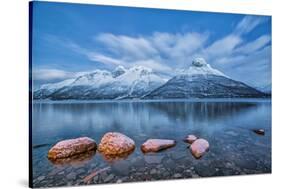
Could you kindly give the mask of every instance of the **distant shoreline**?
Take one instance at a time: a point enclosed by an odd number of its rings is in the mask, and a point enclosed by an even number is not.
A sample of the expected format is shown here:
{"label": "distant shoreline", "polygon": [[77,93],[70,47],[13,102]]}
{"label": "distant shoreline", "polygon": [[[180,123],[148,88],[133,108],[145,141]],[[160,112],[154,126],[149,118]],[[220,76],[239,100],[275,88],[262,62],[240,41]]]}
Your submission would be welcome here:
{"label": "distant shoreline", "polygon": [[69,100],[32,100],[33,105],[34,104],[42,104],[46,103],[55,104],[63,104],[70,103],[68,104],[77,103],[82,103],[80,104],[89,103],[132,103],[137,102],[135,103],[141,102],[145,103],[156,102],[272,102],[271,98],[195,98],[191,99],[143,99],[135,99],[111,100],[73,100],[75,99]]}

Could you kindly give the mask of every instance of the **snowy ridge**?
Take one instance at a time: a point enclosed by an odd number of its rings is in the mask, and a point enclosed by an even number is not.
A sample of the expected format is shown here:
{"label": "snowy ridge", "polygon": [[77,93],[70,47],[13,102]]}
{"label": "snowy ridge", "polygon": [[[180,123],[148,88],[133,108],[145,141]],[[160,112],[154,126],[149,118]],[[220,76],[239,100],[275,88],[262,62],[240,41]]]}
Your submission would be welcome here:
{"label": "snowy ridge", "polygon": [[46,84],[41,86],[39,90],[35,91],[35,97],[40,98],[103,98],[104,95],[106,99],[107,98],[137,98],[144,95],[149,92],[150,92],[165,83],[167,80],[159,76],[155,73],[149,68],[141,66],[135,66],[127,69],[122,66],[117,66],[112,72],[105,70],[96,70],[90,73],[85,74],[80,76],[75,79],[66,80],[61,82],[50,84]]}
{"label": "snowy ridge", "polygon": [[84,86],[99,87],[99,86],[107,83],[112,82],[113,78],[110,72],[105,70],[95,70],[94,72],[90,73],[80,76],[76,79],[75,80],[70,86]]}
{"label": "snowy ridge", "polygon": [[183,70],[181,74],[184,74],[189,76],[202,75],[206,75],[204,76],[211,75],[216,75],[218,76],[229,77],[227,76],[218,70],[217,70],[213,68],[208,64],[206,62],[203,58],[197,58],[193,60],[192,64],[188,69],[184,70]]}
{"label": "snowy ridge", "polygon": [[51,83],[40,85],[42,86],[38,89],[41,90],[48,90],[53,91],[63,87],[69,85],[75,81],[75,79],[68,79],[63,81],[55,83]]}
{"label": "snowy ridge", "polygon": [[74,79],[69,79],[58,83],[42,85],[40,89],[34,92],[34,99],[49,99],[54,100],[77,99],[87,100],[96,99],[100,100],[105,99],[143,99],[196,98],[253,98],[266,97],[265,93],[255,89],[239,81],[236,81],[228,77],[223,73],[213,68],[202,58],[195,58],[190,67],[168,80],[157,74],[150,68],[142,66],[134,66],[130,68],[126,68],[122,66],[118,66],[113,71],[103,70],[97,70],[80,76]]}

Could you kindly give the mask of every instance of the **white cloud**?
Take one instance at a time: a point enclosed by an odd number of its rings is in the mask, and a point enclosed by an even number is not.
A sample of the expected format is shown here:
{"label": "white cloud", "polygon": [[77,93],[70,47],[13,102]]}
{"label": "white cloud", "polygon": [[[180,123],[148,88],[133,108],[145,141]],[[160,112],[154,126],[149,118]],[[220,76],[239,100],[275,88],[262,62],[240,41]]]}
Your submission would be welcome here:
{"label": "white cloud", "polygon": [[109,65],[116,65],[116,66],[124,64],[121,60],[112,58],[104,55],[103,54],[93,53],[90,52],[86,55],[88,56],[90,60],[98,62]]}
{"label": "white cloud", "polygon": [[238,53],[247,54],[252,53],[258,50],[266,45],[271,41],[271,37],[268,35],[263,35],[253,41],[249,42],[237,49],[236,48],[236,53]]}
{"label": "white cloud", "polygon": [[182,34],[178,33],[174,34],[166,33],[155,32],[152,37],[149,37],[152,44],[160,53],[164,53],[172,57],[177,57],[185,55],[189,55],[196,51],[204,46],[204,44],[208,38],[208,34],[205,33],[203,34],[193,32],[191,33],[186,33]]}
{"label": "white cloud", "polygon": [[271,46],[269,45],[261,49],[247,55],[241,55],[226,57],[226,64],[224,64],[224,69],[227,73],[230,76],[235,79],[244,81],[245,82],[253,86],[265,86],[271,83]]}
{"label": "white cloud", "polygon": [[62,71],[64,70],[52,69],[37,69],[39,70],[34,70],[33,72],[33,76],[35,80],[49,80],[64,79],[69,78],[71,74],[70,72]]}
{"label": "white cloud", "polygon": [[[208,38],[208,34],[204,33],[202,34],[193,32],[189,33],[166,33],[156,32],[149,36],[137,36],[135,37],[131,36],[117,35],[105,33],[97,36],[93,39],[101,44],[107,49],[107,52],[99,53],[94,53],[91,60],[100,61],[106,64],[120,64],[127,67],[140,64],[149,66],[147,62],[150,62],[150,66],[154,67],[155,71],[164,72],[170,71],[172,67],[187,64],[187,60],[197,51],[203,47]],[[106,53],[111,55],[105,55]]]}
{"label": "white cloud", "polygon": [[171,75],[173,70],[171,67],[161,63],[162,62],[158,62],[152,59],[150,60],[146,60],[138,61],[133,64],[133,66],[138,65],[139,65],[151,68],[152,69],[159,72],[169,74],[167,75]]}
{"label": "white cloud", "polygon": [[232,34],[216,41],[208,47],[206,48],[205,53],[206,54],[209,56],[213,56],[228,55],[233,52],[234,48],[242,42],[242,40],[239,36],[233,35]]}
{"label": "white cloud", "polygon": [[263,23],[267,20],[267,18],[263,16],[245,16],[237,25],[235,31],[235,33],[239,35],[251,32],[251,31],[259,25]]}
{"label": "white cloud", "polygon": [[[225,74],[244,81],[251,83],[255,75],[254,71],[258,72],[262,72],[261,76],[266,76],[272,69],[267,66],[271,64],[271,52],[268,50],[270,46],[271,35],[262,35],[251,41],[246,41],[243,36],[252,31],[258,26],[266,21],[268,17],[256,16],[245,16],[237,25],[232,32],[214,41],[209,41],[209,32],[199,33],[194,32],[178,33],[155,32],[150,35],[129,36],[123,35],[116,35],[109,33],[102,33],[94,37],[93,45],[94,43],[96,48],[92,49],[85,48],[73,42],[69,41],[56,40],[56,42],[71,50],[84,56],[89,60],[100,63],[113,68],[119,65],[130,67],[136,65],[151,67],[154,71],[169,75],[175,74],[174,70],[186,67],[191,64],[193,57],[203,56],[213,66],[226,72]],[[40,70],[34,75],[40,79],[64,78],[73,77],[74,73],[64,72],[60,70]],[[237,74],[240,74],[239,78]],[[262,71],[258,70],[265,69]]]}
{"label": "white cloud", "polygon": [[156,49],[153,48],[147,38],[139,37],[132,37],[121,35],[116,35],[105,33],[98,35],[95,39],[105,45],[108,49],[109,50],[117,55],[121,55],[130,57],[131,58],[144,59],[148,57],[153,56],[157,53]]}
{"label": "white cloud", "polygon": [[46,68],[42,69],[38,68],[40,69],[34,69],[32,75],[33,73],[33,79],[39,81],[51,81],[62,80],[66,79],[75,78],[81,75],[83,75],[91,71],[83,72],[70,72],[59,69],[50,69]]}

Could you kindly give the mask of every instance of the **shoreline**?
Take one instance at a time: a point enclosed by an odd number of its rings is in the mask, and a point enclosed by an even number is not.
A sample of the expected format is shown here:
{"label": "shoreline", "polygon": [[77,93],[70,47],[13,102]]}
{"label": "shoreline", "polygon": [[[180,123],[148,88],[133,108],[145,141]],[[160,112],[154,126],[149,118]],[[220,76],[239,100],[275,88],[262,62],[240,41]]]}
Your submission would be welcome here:
{"label": "shoreline", "polygon": [[231,102],[235,103],[244,102],[264,102],[271,103],[273,99],[269,98],[199,98],[193,99],[148,99],[150,100],[139,99],[131,100],[133,99],[115,100],[66,100],[32,100],[32,104],[72,104],[97,103],[144,103],[163,102]]}

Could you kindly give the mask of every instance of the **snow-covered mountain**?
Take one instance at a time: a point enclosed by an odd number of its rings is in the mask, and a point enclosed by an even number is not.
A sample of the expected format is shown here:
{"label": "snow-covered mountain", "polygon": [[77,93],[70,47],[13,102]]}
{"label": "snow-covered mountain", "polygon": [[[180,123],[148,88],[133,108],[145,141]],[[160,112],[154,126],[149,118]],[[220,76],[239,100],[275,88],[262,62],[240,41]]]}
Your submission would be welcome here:
{"label": "snow-covered mountain", "polygon": [[149,68],[144,67],[140,66],[135,66],[131,68],[127,69],[119,65],[116,69],[111,72],[104,70],[95,70],[94,72],[83,75],[71,80],[66,80],[58,83],[42,85],[39,90],[34,92],[34,99],[51,99],[55,100],[70,99],[110,99],[133,98],[139,98],[150,92],[160,86],[164,84],[166,80],[155,73]]}
{"label": "snow-covered mountain", "polygon": [[77,99],[84,99],[88,100],[97,99],[126,99],[130,98],[153,99],[189,98],[245,98],[256,97],[256,98],[269,96],[264,93],[241,82],[233,80],[220,71],[213,68],[202,58],[196,58],[192,63],[192,65],[186,69],[183,69],[180,73],[168,80],[155,73],[149,68],[141,66],[135,66],[127,69],[122,66],[116,67],[113,71],[101,70],[97,70],[80,76],[74,79],[70,79],[57,83],[43,85],[33,93],[35,99],[49,99],[54,100]]}
{"label": "snow-covered mountain", "polygon": [[186,69],[181,70],[180,75],[186,75],[191,77],[193,76],[200,75],[204,76],[211,75],[216,75],[218,76],[229,77],[227,76],[218,70],[215,69],[210,66],[205,60],[206,59],[200,58],[195,58],[192,62],[192,66],[191,66]]}
{"label": "snow-covered mountain", "polygon": [[272,84],[271,83],[264,86],[257,87],[255,88],[267,94],[271,94],[272,92]]}
{"label": "snow-covered mountain", "polygon": [[222,98],[261,97],[265,97],[265,94],[241,82],[233,80],[221,72],[211,67],[204,59],[200,58],[196,58],[188,69],[182,71],[182,73],[174,77],[169,80],[163,85],[145,96],[144,99],[162,99],[185,98]]}
{"label": "snow-covered mountain", "polygon": [[35,99],[36,98],[40,99],[44,99],[46,98],[57,90],[65,86],[69,85],[73,82],[74,82],[75,79],[69,79],[56,83],[43,84],[39,89],[34,92]]}

